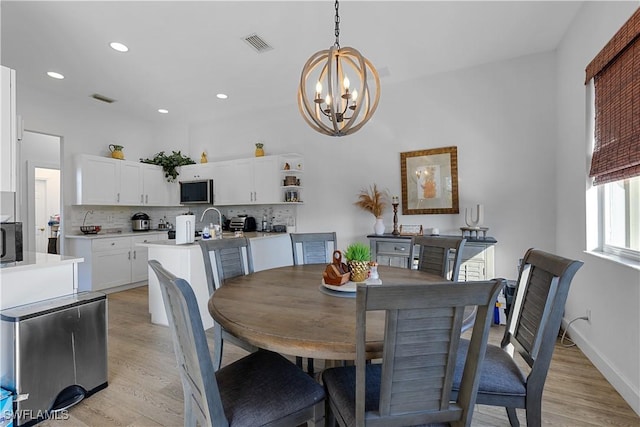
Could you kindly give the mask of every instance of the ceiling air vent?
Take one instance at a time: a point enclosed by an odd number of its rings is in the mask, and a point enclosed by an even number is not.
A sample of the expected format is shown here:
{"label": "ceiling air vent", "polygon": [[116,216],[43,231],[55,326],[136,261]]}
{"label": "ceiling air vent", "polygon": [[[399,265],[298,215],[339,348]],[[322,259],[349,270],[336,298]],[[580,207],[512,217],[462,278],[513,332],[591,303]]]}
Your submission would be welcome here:
{"label": "ceiling air vent", "polygon": [[92,94],[91,97],[99,101],[104,102],[110,104],[116,101],[103,95],[97,94]]}
{"label": "ceiling air vent", "polygon": [[273,49],[273,47],[271,46],[259,36],[255,33],[251,34],[251,35],[244,37],[244,41],[254,49],[258,53],[262,53]]}

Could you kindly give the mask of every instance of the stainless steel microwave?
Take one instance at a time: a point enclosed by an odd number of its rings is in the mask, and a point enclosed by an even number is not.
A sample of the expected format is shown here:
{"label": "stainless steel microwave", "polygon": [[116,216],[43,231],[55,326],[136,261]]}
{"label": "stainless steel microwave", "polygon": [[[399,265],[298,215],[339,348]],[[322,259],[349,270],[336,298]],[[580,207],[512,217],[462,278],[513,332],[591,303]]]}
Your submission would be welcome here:
{"label": "stainless steel microwave", "polygon": [[0,262],[4,263],[22,261],[23,259],[23,247],[22,224],[21,222],[7,222],[5,223],[0,223]]}
{"label": "stainless steel microwave", "polygon": [[214,204],[214,188],[212,179],[208,179],[206,180],[182,181],[179,182],[180,190],[180,204]]}

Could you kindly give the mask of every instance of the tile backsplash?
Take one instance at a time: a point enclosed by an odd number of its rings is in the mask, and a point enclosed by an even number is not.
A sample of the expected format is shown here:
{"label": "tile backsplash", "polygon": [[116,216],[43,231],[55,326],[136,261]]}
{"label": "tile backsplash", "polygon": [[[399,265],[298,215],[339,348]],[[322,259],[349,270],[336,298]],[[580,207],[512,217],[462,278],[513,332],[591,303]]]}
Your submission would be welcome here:
{"label": "tile backsplash", "polygon": [[[191,211],[196,217],[196,229],[201,230],[206,224],[218,222],[217,212],[209,211],[201,223],[200,218],[208,205],[204,205],[176,207],[150,207],[146,208],[138,207],[104,206],[82,206],[74,205],[67,207],[66,214],[67,218],[65,234],[74,234],[79,233],[79,227],[83,225],[100,225],[104,232],[128,232],[132,230],[131,217],[138,212],[146,212],[150,218],[150,229],[157,229],[161,219],[175,225],[175,217]],[[254,216],[260,231],[263,216],[267,217],[268,224],[282,224],[291,227],[296,225],[296,205],[285,206],[281,205],[262,205],[258,206],[239,206],[217,207],[227,219],[240,215]]]}

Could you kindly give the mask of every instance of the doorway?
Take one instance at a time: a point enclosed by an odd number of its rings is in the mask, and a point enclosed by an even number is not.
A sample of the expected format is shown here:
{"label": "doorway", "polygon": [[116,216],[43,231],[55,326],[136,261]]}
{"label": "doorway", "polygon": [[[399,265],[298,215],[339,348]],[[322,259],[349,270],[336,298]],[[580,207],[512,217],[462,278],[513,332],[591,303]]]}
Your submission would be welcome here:
{"label": "doorway", "polygon": [[20,161],[24,168],[19,181],[19,200],[17,216],[23,221],[23,244],[26,251],[35,252],[45,252],[58,253],[57,245],[53,245],[54,250],[49,250],[49,238],[58,232],[54,231],[55,219],[62,217],[62,207],[61,146],[62,142],[60,137],[25,130],[20,146]]}
{"label": "doorway", "polygon": [[57,244],[60,216],[60,198],[59,194],[60,186],[60,170],[35,167],[34,205],[35,213],[35,244],[36,252],[58,253]]}

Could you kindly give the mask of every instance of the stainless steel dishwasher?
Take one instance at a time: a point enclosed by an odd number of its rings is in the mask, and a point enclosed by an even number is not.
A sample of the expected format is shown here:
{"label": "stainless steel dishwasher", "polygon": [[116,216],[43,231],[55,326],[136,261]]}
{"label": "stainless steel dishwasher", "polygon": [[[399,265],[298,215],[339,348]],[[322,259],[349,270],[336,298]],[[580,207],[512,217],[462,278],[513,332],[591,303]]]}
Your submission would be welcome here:
{"label": "stainless steel dishwasher", "polygon": [[75,294],[2,310],[0,316],[1,347],[0,352],[0,385],[14,394],[15,426],[27,426],[49,418],[61,419],[66,409],[107,386],[107,296],[97,292],[84,292]]}

